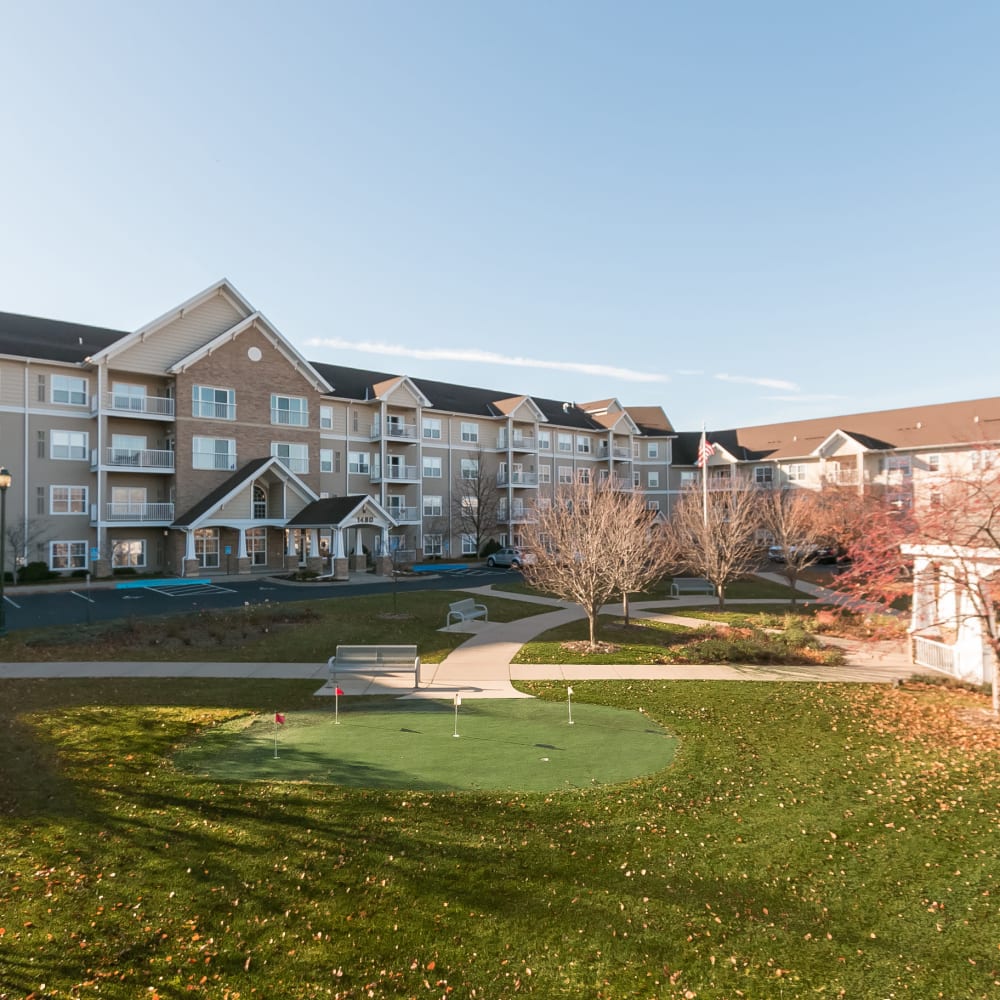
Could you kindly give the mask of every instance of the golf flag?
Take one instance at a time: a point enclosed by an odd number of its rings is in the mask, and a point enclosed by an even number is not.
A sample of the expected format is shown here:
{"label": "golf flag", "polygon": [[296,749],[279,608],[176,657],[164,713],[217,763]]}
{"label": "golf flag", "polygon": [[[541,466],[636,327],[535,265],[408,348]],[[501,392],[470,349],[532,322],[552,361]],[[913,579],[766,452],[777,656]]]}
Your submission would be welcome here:
{"label": "golf flag", "polygon": [[285,715],[280,713],[276,712],[274,716],[274,722],[279,725],[283,725],[285,723],[286,719]]}
{"label": "golf flag", "polygon": [[456,708],[462,704],[461,696],[457,692],[454,697],[454,704]]}
{"label": "golf flag", "polygon": [[337,687],[335,691],[335,696],[342,696],[344,695],[344,691],[339,687]]}
{"label": "golf flag", "polygon": [[572,696],[574,692],[572,687],[567,687],[568,695]]}
{"label": "golf flag", "polygon": [[699,447],[697,463],[695,464],[699,467],[703,467],[707,465],[708,459],[715,453],[714,445],[708,441],[704,430],[703,430]]}

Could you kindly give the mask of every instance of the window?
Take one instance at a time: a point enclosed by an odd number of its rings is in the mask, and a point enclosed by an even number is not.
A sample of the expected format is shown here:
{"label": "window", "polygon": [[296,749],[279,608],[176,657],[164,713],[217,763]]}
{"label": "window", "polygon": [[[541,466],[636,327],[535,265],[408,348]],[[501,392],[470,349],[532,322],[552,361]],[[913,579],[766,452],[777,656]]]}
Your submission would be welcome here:
{"label": "window", "polygon": [[147,447],[147,437],[140,435],[113,434],[111,438],[111,449],[110,462],[115,465],[126,465],[137,466],[145,464],[142,460]]}
{"label": "window", "polygon": [[89,442],[88,432],[76,431],[51,430],[51,458],[57,460],[83,460],[87,458]]}
{"label": "window", "polygon": [[50,488],[50,513],[54,515],[59,514],[82,514],[87,512],[87,500],[88,488],[84,486],[71,486],[55,485]]}
{"label": "window", "polygon": [[573,483],[573,472],[572,467],[566,466],[558,466],[558,483],[564,485]]}
{"label": "window", "polygon": [[539,483],[546,484],[551,483],[552,473],[552,466],[549,464],[541,464],[538,469]]}
{"label": "window", "polygon": [[369,457],[369,453],[365,452],[348,452],[348,472],[355,474],[362,474],[366,475],[370,473]]}
{"label": "window", "polygon": [[441,457],[427,456],[423,456],[423,476],[429,478],[442,478],[442,461]]}
{"label": "window", "polygon": [[647,443],[647,459],[656,459],[658,456],[658,443],[654,442]]}
{"label": "window", "polygon": [[926,463],[928,471],[939,471],[941,465],[940,458],[940,454],[929,454],[926,459]]}
{"label": "window", "polygon": [[142,568],[146,566],[146,541],[141,539],[127,539],[123,540],[112,540],[112,568],[119,568],[131,567],[136,568]]}
{"label": "window", "polygon": [[423,540],[423,549],[425,556],[442,555],[442,536],[439,534],[425,534]]}
{"label": "window", "polygon": [[889,455],[884,460],[884,467],[886,472],[894,473],[904,478],[910,477],[911,473],[911,464],[909,456]]}
{"label": "window", "polygon": [[442,504],[442,497],[439,495],[425,495],[423,498],[423,516],[430,517],[441,516],[443,511]]}
{"label": "window", "polygon": [[194,385],[192,395],[192,404],[193,416],[209,419],[236,420],[235,390],[206,386]]}
{"label": "window", "polygon": [[640,442],[633,442],[633,458],[636,459],[640,458]]}
{"label": "window", "polygon": [[474,480],[479,478],[479,463],[477,459],[461,459],[461,478],[464,480]]}
{"label": "window", "polygon": [[656,489],[659,488],[659,472],[655,471],[649,471],[647,474],[647,482],[648,488]]}
{"label": "window", "polygon": [[290,471],[301,474],[307,474],[309,470],[308,445],[304,443],[271,442],[271,455],[278,458],[288,467]]}
{"label": "window", "polygon": [[646,509],[652,511],[660,511],[660,504],[658,500],[646,500]]}
{"label": "window", "polygon": [[219,538],[219,532],[217,528],[204,528],[195,530],[195,554],[199,567],[205,569],[218,568],[220,564],[219,557],[220,553]]}
{"label": "window", "polygon": [[263,566],[267,564],[266,531],[264,527],[248,528],[245,533],[245,541],[247,554],[252,566]]}
{"label": "window", "polygon": [[319,455],[320,469],[320,473],[332,473],[334,469],[333,449],[320,449]]}
{"label": "window", "polygon": [[320,429],[333,429],[333,408],[329,406],[320,406]]}
{"label": "window", "polygon": [[589,485],[591,481],[590,470],[589,468],[580,468],[578,471],[578,482],[583,485]]}
{"label": "window", "polygon": [[479,498],[472,496],[463,496],[461,499],[461,509],[463,513],[474,517],[479,508]]}
{"label": "window", "polygon": [[697,478],[697,473],[693,471],[688,470],[680,472],[680,483],[681,487],[690,486],[696,482]]}
{"label": "window", "polygon": [[547,451],[551,450],[551,436],[549,430],[538,430],[538,449]]}
{"label": "window", "polygon": [[476,540],[475,536],[464,532],[461,536],[461,553],[464,555],[469,555],[473,556],[477,555]]}
{"label": "window", "polygon": [[254,483],[252,489],[252,517],[255,519],[267,519],[267,490],[259,483]]}
{"label": "window", "polygon": [[114,409],[138,412],[146,412],[146,387],[142,385],[118,382],[112,382],[112,405]]}
{"label": "window", "polygon": [[582,436],[578,436],[576,442],[577,452],[581,454],[590,454],[591,450],[591,441],[589,437]]}
{"label": "window", "polygon": [[754,468],[754,480],[756,485],[768,487],[773,484],[773,477],[774,469],[770,466],[758,466]]}
{"label": "window", "polygon": [[568,453],[572,452],[573,446],[572,435],[560,433],[557,438],[557,447],[559,452]]}
{"label": "window", "polygon": [[87,542],[82,540],[75,541],[53,541],[49,543],[49,565],[52,570],[62,570],[85,569],[87,565]]}
{"label": "window", "polygon": [[806,464],[795,464],[789,465],[787,469],[787,477],[790,482],[800,482],[806,480]]}
{"label": "window", "polygon": [[83,378],[61,375],[52,375],[51,380],[51,390],[52,402],[74,405],[87,405],[87,381]]}
{"label": "window", "polygon": [[473,422],[466,422],[464,420],[461,424],[461,439],[463,442],[478,443],[479,437],[478,424]]}
{"label": "window", "polygon": [[634,488],[641,488],[641,473],[638,471],[633,471],[633,480],[632,478]]}
{"label": "window", "polygon": [[218,439],[194,436],[192,447],[192,468],[197,469],[232,471],[236,469],[236,443],[234,439]]}
{"label": "window", "polygon": [[422,423],[422,432],[424,438],[437,440],[441,439],[442,433],[442,420],[435,418],[430,418],[424,417]]}
{"label": "window", "polygon": [[274,424],[306,427],[308,423],[307,400],[303,397],[294,397],[271,394],[271,423]]}

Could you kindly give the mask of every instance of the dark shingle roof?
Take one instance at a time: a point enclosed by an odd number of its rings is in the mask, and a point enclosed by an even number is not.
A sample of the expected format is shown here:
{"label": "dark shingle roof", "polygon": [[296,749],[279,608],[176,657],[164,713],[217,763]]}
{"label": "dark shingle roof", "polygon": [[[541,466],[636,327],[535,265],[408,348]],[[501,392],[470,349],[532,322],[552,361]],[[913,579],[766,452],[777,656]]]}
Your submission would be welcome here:
{"label": "dark shingle roof", "polygon": [[344,497],[324,498],[313,501],[287,522],[287,527],[321,527],[337,525],[366,501],[372,499],[366,495],[349,495]]}
{"label": "dark shingle roof", "polygon": [[126,332],[28,316],[0,312],[0,354],[71,363],[79,363],[118,340],[128,335]]}

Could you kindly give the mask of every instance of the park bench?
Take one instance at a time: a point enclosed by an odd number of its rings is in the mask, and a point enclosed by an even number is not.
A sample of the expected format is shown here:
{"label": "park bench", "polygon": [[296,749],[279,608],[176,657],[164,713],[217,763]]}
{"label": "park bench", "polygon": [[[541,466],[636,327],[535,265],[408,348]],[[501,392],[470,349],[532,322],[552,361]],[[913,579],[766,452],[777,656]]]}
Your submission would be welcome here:
{"label": "park bench", "polygon": [[488,618],[488,610],[485,605],[477,603],[470,598],[450,604],[446,620],[446,626],[453,624],[453,619],[458,622],[470,621],[481,618],[486,622]]}
{"label": "park bench", "polygon": [[328,658],[328,666],[331,676],[331,680],[335,685],[338,673],[359,672],[372,674],[381,673],[414,673],[414,687],[419,687],[421,662],[415,645],[338,645],[334,656]]}
{"label": "park bench", "polygon": [[684,593],[691,594],[700,594],[715,595],[715,588],[709,581],[702,578],[680,577],[674,577],[670,589],[670,596],[679,596]]}

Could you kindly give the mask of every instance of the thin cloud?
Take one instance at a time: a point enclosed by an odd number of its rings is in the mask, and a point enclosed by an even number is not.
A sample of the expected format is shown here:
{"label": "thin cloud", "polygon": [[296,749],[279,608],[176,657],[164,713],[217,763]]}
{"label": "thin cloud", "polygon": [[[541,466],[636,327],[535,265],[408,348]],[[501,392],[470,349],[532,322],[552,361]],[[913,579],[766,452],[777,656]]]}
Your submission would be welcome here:
{"label": "thin cloud", "polygon": [[836,394],[803,394],[799,395],[771,395],[762,397],[769,401],[792,402],[822,402],[843,400],[849,398],[845,396]]}
{"label": "thin cloud", "polygon": [[473,349],[419,348],[365,341],[350,341],[338,338],[312,338],[305,343],[310,347],[322,347],[388,356],[411,358],[421,360],[456,361],[460,362],[555,370],[639,382],[667,382],[670,378],[666,375],[585,362],[554,361],[516,356],[508,356],[493,352]]}
{"label": "thin cloud", "polygon": [[767,378],[735,375],[720,373],[713,376],[715,379],[732,383],[747,384],[773,389],[784,390],[790,392],[798,392],[798,385],[789,381]]}

